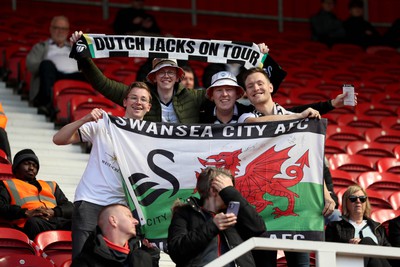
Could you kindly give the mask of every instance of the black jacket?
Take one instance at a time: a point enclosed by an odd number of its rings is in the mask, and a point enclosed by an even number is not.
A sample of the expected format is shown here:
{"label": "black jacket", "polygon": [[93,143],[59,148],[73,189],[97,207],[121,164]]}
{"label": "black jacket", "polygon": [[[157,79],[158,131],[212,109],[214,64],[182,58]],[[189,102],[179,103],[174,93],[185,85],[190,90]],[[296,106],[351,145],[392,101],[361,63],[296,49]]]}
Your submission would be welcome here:
{"label": "black jacket", "polygon": [[75,258],[73,260],[71,267],[119,267],[117,266],[126,267],[157,267],[159,258],[152,257],[152,255],[159,255],[159,249],[149,249],[141,245],[141,244],[137,238],[132,238],[129,243],[130,252],[127,257],[119,257],[115,254],[110,249],[106,244],[104,240],[99,227],[97,227],[95,232],[91,234],[85,243],[81,253]]}
{"label": "black jacket", "polygon": [[[331,222],[326,226],[325,235],[326,241],[331,242],[349,243],[350,239],[354,238],[355,228],[351,224],[346,217],[342,216],[343,220]],[[372,239],[368,237],[362,238],[359,244],[372,245],[387,246],[391,246],[387,239],[384,227],[379,223],[369,218],[363,218],[366,219],[368,224],[377,238],[378,244],[372,241]],[[386,259],[370,258],[364,258],[364,266],[371,267],[386,267],[391,266]]]}
{"label": "black jacket", "polygon": [[[240,206],[237,223],[235,226],[220,232],[217,227],[213,222],[211,216],[201,209],[202,204],[200,200],[192,197],[188,199],[188,203],[174,209],[172,218],[168,233],[168,251],[171,258],[176,264],[177,267],[186,266],[203,266],[218,257],[219,242],[226,242],[230,250],[239,245],[244,241],[252,237],[262,236],[266,231],[266,227],[262,218],[256,211],[241,195],[234,187],[228,187],[220,191],[220,195],[227,206],[230,201],[240,201]],[[235,260],[236,266],[243,266],[248,267],[255,266],[254,260],[251,253],[247,253]]]}

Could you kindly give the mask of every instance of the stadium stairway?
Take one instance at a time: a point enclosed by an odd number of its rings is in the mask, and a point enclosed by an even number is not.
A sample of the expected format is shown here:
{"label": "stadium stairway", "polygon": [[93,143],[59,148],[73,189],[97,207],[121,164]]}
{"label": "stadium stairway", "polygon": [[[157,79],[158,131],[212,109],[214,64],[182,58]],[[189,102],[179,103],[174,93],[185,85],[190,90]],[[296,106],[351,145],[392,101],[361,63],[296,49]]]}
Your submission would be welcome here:
{"label": "stadium stairway", "polygon": [[[35,152],[39,159],[40,163],[38,178],[45,180],[53,180],[57,182],[69,200],[73,201],[75,190],[87,164],[89,154],[83,153],[80,145],[56,146],[52,140],[53,136],[57,131],[53,123],[47,121],[45,116],[37,114],[37,109],[29,106],[27,101],[21,100],[21,96],[14,93],[13,89],[7,88],[5,82],[0,82],[0,100],[8,119],[8,121],[6,129],[11,149],[12,157],[19,151],[26,148],[30,148]],[[166,267],[175,266],[167,254],[162,252],[160,262],[160,267]]]}

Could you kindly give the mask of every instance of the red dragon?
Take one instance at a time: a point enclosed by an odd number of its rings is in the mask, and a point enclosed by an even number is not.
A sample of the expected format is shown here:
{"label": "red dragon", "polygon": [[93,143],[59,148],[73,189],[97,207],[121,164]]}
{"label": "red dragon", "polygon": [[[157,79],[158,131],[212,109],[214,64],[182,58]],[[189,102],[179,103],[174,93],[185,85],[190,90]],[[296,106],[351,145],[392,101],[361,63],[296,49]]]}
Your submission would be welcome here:
{"label": "red dragon", "polygon": [[281,172],[281,165],[289,158],[288,153],[293,146],[283,149],[279,151],[275,151],[275,145],[264,152],[247,165],[244,175],[236,177],[240,163],[239,155],[242,153],[242,149],[231,152],[222,152],[217,155],[208,156],[206,160],[198,158],[199,162],[205,167],[212,166],[228,169],[235,178],[236,187],[247,200],[256,208],[257,212],[261,212],[269,205],[273,205],[273,202],[264,199],[265,192],[273,196],[286,197],[288,200],[288,206],[285,211],[276,206],[273,213],[277,219],[282,216],[299,216],[294,211],[295,201],[295,197],[300,197],[295,193],[287,189],[297,184],[303,179],[304,174],[303,169],[305,165],[309,168],[308,150],[292,165],[286,168],[286,175],[293,179],[280,178]]}

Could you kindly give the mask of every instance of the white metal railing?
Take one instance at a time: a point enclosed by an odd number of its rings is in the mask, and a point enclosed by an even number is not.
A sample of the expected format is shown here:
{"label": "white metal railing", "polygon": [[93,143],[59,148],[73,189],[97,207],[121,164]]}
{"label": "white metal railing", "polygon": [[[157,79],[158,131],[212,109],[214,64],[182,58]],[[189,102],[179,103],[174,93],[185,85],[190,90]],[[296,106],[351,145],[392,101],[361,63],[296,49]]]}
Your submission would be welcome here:
{"label": "white metal railing", "polygon": [[400,259],[400,248],[379,246],[349,244],[318,241],[290,240],[261,238],[251,238],[218,258],[204,267],[220,267],[225,265],[249,251],[254,249],[257,250],[281,250],[301,252],[315,252],[316,258],[316,267],[363,267],[364,265],[363,257],[390,258],[395,258]]}

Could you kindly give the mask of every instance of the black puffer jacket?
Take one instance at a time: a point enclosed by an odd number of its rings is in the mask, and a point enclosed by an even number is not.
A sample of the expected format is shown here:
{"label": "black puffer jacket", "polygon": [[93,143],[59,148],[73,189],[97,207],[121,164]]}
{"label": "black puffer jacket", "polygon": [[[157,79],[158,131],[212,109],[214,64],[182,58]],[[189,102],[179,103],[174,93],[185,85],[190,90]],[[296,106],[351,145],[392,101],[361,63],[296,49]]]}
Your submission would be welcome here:
{"label": "black puffer jacket", "polygon": [[[221,190],[220,196],[227,205],[231,201],[240,201],[240,206],[237,223],[235,226],[221,232],[218,229],[211,218],[200,208],[202,204],[199,199],[193,198],[188,198],[188,203],[174,209],[172,220],[168,232],[168,251],[171,258],[176,264],[177,267],[188,266],[203,266],[218,257],[218,251],[221,240],[224,239],[228,245],[229,249],[236,247],[244,241],[252,237],[260,236],[265,233],[266,229],[265,224],[262,218],[256,211],[241,195],[233,186]],[[235,261],[236,266],[250,267],[255,265],[253,257],[251,253],[246,253]]]}

